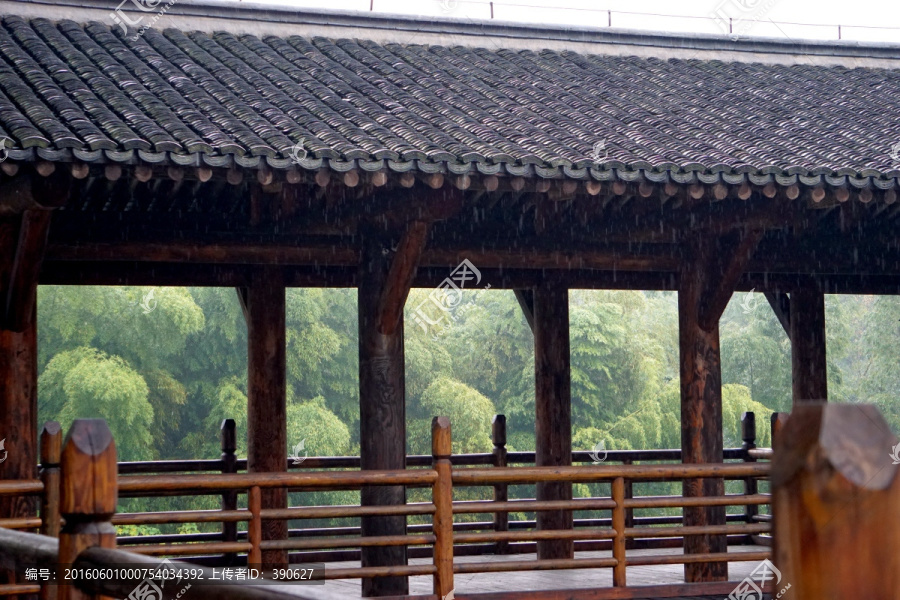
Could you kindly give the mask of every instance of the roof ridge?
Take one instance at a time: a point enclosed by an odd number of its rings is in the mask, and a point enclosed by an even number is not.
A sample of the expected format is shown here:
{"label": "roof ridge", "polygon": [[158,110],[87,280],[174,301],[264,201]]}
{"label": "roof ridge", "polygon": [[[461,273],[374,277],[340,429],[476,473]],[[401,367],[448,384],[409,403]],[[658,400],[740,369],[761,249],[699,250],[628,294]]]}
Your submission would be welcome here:
{"label": "roof ridge", "polygon": [[[789,39],[647,31],[616,28],[524,23],[499,21],[444,18],[434,19],[420,16],[340,10],[300,8],[264,2],[235,2],[231,0],[170,0],[179,16],[288,25],[326,26],[332,28],[358,29],[445,35],[476,36],[483,38],[576,42],[687,50],[837,57],[891,59],[900,60],[900,44],[846,40],[827,40]],[[58,8],[110,11],[118,9],[108,0],[0,0],[0,14],[15,14],[6,9],[16,7],[52,6]],[[158,0],[157,5],[166,4]]]}

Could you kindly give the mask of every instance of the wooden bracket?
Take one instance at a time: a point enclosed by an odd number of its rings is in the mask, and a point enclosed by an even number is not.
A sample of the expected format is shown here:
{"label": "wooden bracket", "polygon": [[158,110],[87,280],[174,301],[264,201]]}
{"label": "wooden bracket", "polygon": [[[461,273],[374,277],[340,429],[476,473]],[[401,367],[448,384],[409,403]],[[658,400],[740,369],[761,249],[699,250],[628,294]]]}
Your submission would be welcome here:
{"label": "wooden bracket", "polygon": [[764,294],[772,309],[788,336],[790,339],[790,299],[788,294],[783,292],[765,292]]}
{"label": "wooden bracket", "polygon": [[521,308],[532,333],[534,333],[534,291],[531,289],[515,289],[514,292],[517,300]]}
{"label": "wooden bracket", "polygon": [[430,224],[423,221],[414,221],[409,224],[400,241],[391,262],[387,277],[382,288],[378,308],[378,331],[385,335],[393,334],[399,324],[407,298],[415,276],[419,261],[427,241]]}
{"label": "wooden bracket", "polygon": [[236,287],[235,290],[237,294],[238,299],[245,321],[245,323],[249,323],[249,289],[246,287]]}
{"label": "wooden bracket", "polygon": [[764,233],[762,229],[737,230],[719,239],[719,244],[701,243],[702,250],[694,258],[700,263],[693,267],[703,269],[706,273],[701,276],[704,281],[704,291],[700,297],[698,325],[709,332],[714,328],[725,309],[732,295],[736,285],[742,276],[747,265],[751,260],[755,250]]}

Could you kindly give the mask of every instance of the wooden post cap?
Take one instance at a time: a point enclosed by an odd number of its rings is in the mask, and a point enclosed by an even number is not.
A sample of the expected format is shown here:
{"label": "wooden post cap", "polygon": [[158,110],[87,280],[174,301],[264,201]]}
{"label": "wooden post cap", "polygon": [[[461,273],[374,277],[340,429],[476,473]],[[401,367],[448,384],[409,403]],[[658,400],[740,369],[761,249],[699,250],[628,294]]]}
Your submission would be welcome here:
{"label": "wooden post cap", "polygon": [[505,445],[507,441],[506,428],[506,416],[502,414],[496,414],[492,420],[492,441],[495,446],[501,446]]}
{"label": "wooden post cap", "polygon": [[756,430],[755,412],[744,412],[741,417],[742,435],[742,441],[749,443],[754,443],[757,437]]}
{"label": "wooden post cap", "polygon": [[221,442],[221,450],[224,452],[235,452],[236,448],[236,424],[234,419],[223,419],[220,430]]}
{"label": "wooden post cap", "polygon": [[42,465],[58,465],[61,458],[61,425],[55,421],[49,421],[44,424],[41,432],[40,441],[40,449]]}
{"label": "wooden post cap", "polygon": [[111,515],[115,513],[117,501],[117,455],[113,437],[104,419],[78,419],[73,422],[65,441],[60,462],[62,472],[61,485],[60,512],[65,515]]}
{"label": "wooden post cap", "polygon": [[858,488],[870,490],[883,490],[890,486],[897,471],[891,468],[891,450],[898,442],[878,409],[871,404],[831,404],[808,402],[795,405],[777,440],[771,478],[773,485],[783,485],[802,470],[836,471]]}
{"label": "wooden post cap", "polygon": [[434,457],[448,457],[451,453],[451,429],[449,417],[440,416],[442,417],[433,417],[432,424],[432,453]]}

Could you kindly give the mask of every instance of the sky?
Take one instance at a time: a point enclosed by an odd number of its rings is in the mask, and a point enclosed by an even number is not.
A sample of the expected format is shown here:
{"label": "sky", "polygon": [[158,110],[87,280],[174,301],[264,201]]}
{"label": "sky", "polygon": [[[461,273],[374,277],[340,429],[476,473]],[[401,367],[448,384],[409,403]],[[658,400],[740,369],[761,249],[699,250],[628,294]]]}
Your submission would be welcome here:
{"label": "sky", "polygon": [[[611,18],[613,27],[658,31],[717,34],[727,33],[727,22],[731,18],[732,32],[751,37],[775,37],[787,39],[807,39],[836,40],[840,31],[841,39],[850,40],[900,43],[900,1],[773,0],[612,0],[500,0],[493,2],[494,19],[503,21],[607,27]],[[265,3],[313,8],[322,8],[368,12],[372,5],[374,12],[488,21],[491,17],[491,3],[486,0],[264,0]]]}

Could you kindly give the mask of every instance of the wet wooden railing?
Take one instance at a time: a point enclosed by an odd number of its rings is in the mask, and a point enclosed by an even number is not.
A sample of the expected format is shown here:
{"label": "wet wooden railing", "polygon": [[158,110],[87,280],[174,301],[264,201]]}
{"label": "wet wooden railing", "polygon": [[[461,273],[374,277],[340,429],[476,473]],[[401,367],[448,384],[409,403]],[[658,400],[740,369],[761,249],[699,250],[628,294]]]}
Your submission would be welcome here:
{"label": "wet wooden railing", "polygon": [[[234,420],[223,421],[221,430],[222,452],[220,459],[129,462],[119,463],[119,475],[156,475],[180,473],[236,473],[246,471],[246,460],[235,457],[236,435]],[[492,423],[493,452],[489,453],[451,455],[452,467],[534,465],[535,452],[508,452],[506,448],[506,418],[497,414]],[[233,543],[246,539],[247,532],[238,530],[234,521],[224,521],[221,533],[162,534],[120,539],[120,544],[153,545],[220,541]],[[770,459],[772,449],[756,447],[756,421],[753,413],[745,413],[742,418],[743,446],[724,450],[724,460],[750,462]],[[656,450],[606,451],[603,464],[671,463],[681,461],[681,450],[664,449]],[[498,532],[533,529],[536,525],[534,520],[509,520],[508,512],[497,512],[490,521],[455,522],[453,526],[456,532],[492,530]],[[289,460],[286,468],[293,471],[359,469],[360,457],[305,457],[301,462]],[[457,548],[457,555],[500,554],[533,552],[533,543],[499,541],[491,544],[466,544]],[[290,529],[289,536],[306,538],[362,535],[359,525],[345,524]],[[634,507],[626,508],[626,523],[629,527],[681,524],[681,515],[636,516]],[[759,514],[759,506],[751,504],[726,516],[729,522],[770,522],[770,514]],[[359,550],[325,550],[307,554],[306,559],[314,561],[359,560]],[[682,545],[679,538],[654,537],[628,539],[628,548],[673,547]],[[162,521],[145,520],[139,515],[117,516],[116,525],[158,525]],[[575,528],[611,526],[610,517],[574,519]],[[609,540],[585,540],[576,541],[577,550],[604,550],[610,547]],[[432,457],[427,455],[410,455],[407,459],[408,468],[423,468],[431,465]],[[770,544],[768,536],[730,537],[729,543]],[[122,490],[122,497],[152,497],[165,494],[157,490],[126,490]],[[595,462],[594,453],[573,451],[572,464],[591,464]],[[490,487],[493,500],[508,499],[509,493],[507,484],[498,483]],[[223,510],[235,510],[238,496],[231,490],[222,494]],[[415,535],[429,532],[430,524],[408,524],[408,533]],[[409,557],[428,557],[431,549],[423,547],[414,547],[409,550]],[[745,493],[753,495],[757,488],[757,479],[742,479]],[[634,482],[627,481],[625,493],[628,500],[634,496]],[[212,565],[219,564],[214,556],[203,559]],[[347,515],[319,518],[343,518]],[[649,479],[640,483],[654,483]]]}
{"label": "wet wooden railing", "polygon": [[[57,517],[12,524],[19,527],[39,527],[52,534],[51,523],[63,523],[60,539],[72,534],[72,527],[103,526],[99,545],[112,547],[117,543],[113,525],[189,523],[246,524],[246,534],[242,539],[148,544],[128,548],[133,555],[204,558],[228,556],[239,564],[261,564],[263,552],[273,550],[300,552],[358,549],[364,546],[406,546],[426,549],[432,563],[383,567],[332,568],[316,571],[315,578],[330,579],[424,575],[433,577],[435,593],[441,597],[453,590],[453,574],[548,569],[610,568],[616,588],[627,586],[625,566],[745,560],[754,562],[769,556],[769,549],[733,554],[678,555],[666,554],[625,557],[627,541],[645,537],[676,540],[688,535],[749,537],[770,532],[770,523],[744,522],[701,527],[666,526],[658,523],[628,525],[628,510],[710,506],[760,507],[769,503],[768,494],[746,493],[693,499],[678,496],[626,497],[627,486],[647,481],[682,481],[689,478],[721,478],[755,482],[770,473],[767,461],[709,465],[601,465],[562,467],[509,467],[465,468],[452,466],[449,421],[436,418],[433,424],[433,452],[431,468],[390,471],[307,471],[284,473],[182,474],[133,475],[116,478],[116,464],[106,456],[105,469],[112,472],[112,485],[98,476],[86,477],[83,467],[64,459],[56,480],[61,493]],[[402,536],[367,536],[353,535],[263,540],[262,532],[265,521],[397,515],[431,518],[427,529]],[[402,485],[408,488],[431,488],[431,501],[392,506],[299,506],[275,509],[261,508],[262,490],[315,491],[355,490],[374,485]],[[123,496],[188,496],[207,495],[246,498],[245,508],[115,514],[115,501],[95,507],[95,514],[76,514],[66,502],[71,495],[91,496],[91,481]],[[499,544],[533,543],[539,540],[570,540],[587,543],[605,543],[612,551],[612,557],[562,559],[542,561],[512,559],[485,563],[453,563],[457,550],[472,545],[495,547]],[[454,531],[454,515],[485,514],[501,515],[513,512],[535,512],[544,510],[607,511],[610,518],[568,530],[494,530],[482,531]],[[476,486],[503,489],[507,486],[551,481],[610,484],[611,496],[560,501],[495,498],[491,500],[452,501],[454,489]],[[0,493],[31,494],[51,499],[42,503],[52,514],[53,480],[51,469],[60,469],[49,462],[43,482],[0,482]],[[49,427],[44,431],[48,458],[52,458],[60,436]],[[323,556],[306,554],[299,557],[306,563]],[[96,421],[76,421],[72,432],[85,425]]]}

